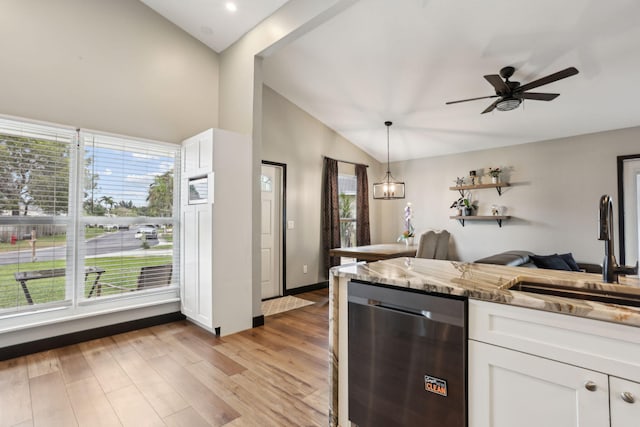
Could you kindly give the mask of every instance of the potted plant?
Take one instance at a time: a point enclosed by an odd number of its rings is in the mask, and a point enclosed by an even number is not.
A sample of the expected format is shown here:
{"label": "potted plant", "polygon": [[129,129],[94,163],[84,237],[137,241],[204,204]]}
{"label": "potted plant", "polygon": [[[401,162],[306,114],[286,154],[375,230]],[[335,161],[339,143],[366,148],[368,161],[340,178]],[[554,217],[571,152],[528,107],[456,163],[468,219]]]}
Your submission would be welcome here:
{"label": "potted plant", "polygon": [[475,201],[471,201],[470,198],[463,198],[462,201],[462,215],[465,216],[472,216],[477,208],[477,202]]}
{"label": "potted plant", "polygon": [[489,175],[491,176],[492,182],[493,183],[495,184],[499,182],[500,180],[500,176],[502,172],[501,168],[499,167],[497,168],[489,168]]}
{"label": "potted plant", "polygon": [[450,207],[451,209],[455,209],[457,217],[462,215],[463,203],[463,198],[461,197],[453,202]]}
{"label": "potted plant", "polygon": [[404,241],[407,246],[413,245],[414,242],[415,232],[414,226],[412,224],[413,213],[410,201],[405,207],[403,213],[404,226],[404,230],[402,234],[398,237],[397,242]]}
{"label": "potted plant", "polygon": [[465,192],[464,195],[457,200],[453,202],[450,208],[457,209],[457,216],[472,216],[477,208],[477,201],[471,201],[471,192]]}

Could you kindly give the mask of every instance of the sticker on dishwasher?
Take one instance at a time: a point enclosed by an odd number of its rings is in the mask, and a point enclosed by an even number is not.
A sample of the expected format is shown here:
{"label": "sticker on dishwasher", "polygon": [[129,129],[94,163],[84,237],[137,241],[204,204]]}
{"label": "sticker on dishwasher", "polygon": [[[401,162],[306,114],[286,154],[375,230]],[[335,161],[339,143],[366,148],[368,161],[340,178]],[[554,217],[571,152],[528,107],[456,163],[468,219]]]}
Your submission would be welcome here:
{"label": "sticker on dishwasher", "polygon": [[433,376],[424,375],[425,390],[446,397],[448,394],[447,381]]}

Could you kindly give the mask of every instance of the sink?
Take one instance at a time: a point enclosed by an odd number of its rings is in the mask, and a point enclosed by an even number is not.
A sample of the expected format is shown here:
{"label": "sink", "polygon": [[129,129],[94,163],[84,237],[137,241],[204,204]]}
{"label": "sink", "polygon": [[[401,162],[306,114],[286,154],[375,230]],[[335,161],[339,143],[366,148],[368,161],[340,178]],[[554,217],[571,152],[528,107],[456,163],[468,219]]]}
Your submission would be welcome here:
{"label": "sink", "polygon": [[518,281],[507,289],[538,294],[549,295],[570,298],[635,307],[640,307],[640,289],[635,288],[622,285],[599,285],[605,287],[602,289],[544,283],[526,280]]}

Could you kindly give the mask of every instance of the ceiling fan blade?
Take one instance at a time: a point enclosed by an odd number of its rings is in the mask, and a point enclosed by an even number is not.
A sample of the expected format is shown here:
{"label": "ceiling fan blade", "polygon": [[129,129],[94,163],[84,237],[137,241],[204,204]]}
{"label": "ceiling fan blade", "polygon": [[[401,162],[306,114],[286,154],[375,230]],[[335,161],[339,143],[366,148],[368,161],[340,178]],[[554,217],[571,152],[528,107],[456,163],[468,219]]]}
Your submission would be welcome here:
{"label": "ceiling fan blade", "polygon": [[502,101],[502,97],[494,102],[481,113],[482,114],[484,114],[493,111],[496,107],[498,103]]}
{"label": "ceiling fan blade", "polygon": [[522,93],[516,93],[512,95],[516,98],[546,101],[550,101],[558,97],[561,94],[553,93],[543,93],[527,92]]}
{"label": "ceiling fan blade", "polygon": [[484,77],[495,89],[497,94],[508,94],[510,91],[510,89],[499,75],[493,74],[495,75],[485,75]]}
{"label": "ceiling fan blade", "polygon": [[446,105],[464,102],[476,100],[492,98],[498,97],[498,95],[492,95],[490,96],[486,96],[474,98],[466,99],[462,100],[452,101],[446,102]]}
{"label": "ceiling fan blade", "polygon": [[557,72],[523,85],[517,88],[515,92],[523,92],[544,85],[578,74],[578,70],[572,66],[568,68]]}

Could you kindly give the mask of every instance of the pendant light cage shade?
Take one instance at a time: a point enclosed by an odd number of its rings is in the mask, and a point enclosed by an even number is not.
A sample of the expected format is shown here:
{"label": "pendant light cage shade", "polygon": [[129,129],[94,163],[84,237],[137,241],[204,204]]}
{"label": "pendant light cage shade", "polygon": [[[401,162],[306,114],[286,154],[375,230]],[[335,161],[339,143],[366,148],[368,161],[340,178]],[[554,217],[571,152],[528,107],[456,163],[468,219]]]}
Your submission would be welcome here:
{"label": "pendant light cage shade", "polygon": [[392,124],[392,121],[386,121],[385,125],[387,128],[387,170],[383,179],[379,182],[373,184],[373,198],[386,200],[401,199],[405,199],[405,184],[395,179],[390,171],[389,162],[389,129]]}
{"label": "pendant light cage shade", "polygon": [[391,174],[387,175],[388,180],[381,182],[373,184],[373,199],[383,199],[387,200],[394,199],[405,199],[405,186],[404,182],[400,182],[395,180]]}

